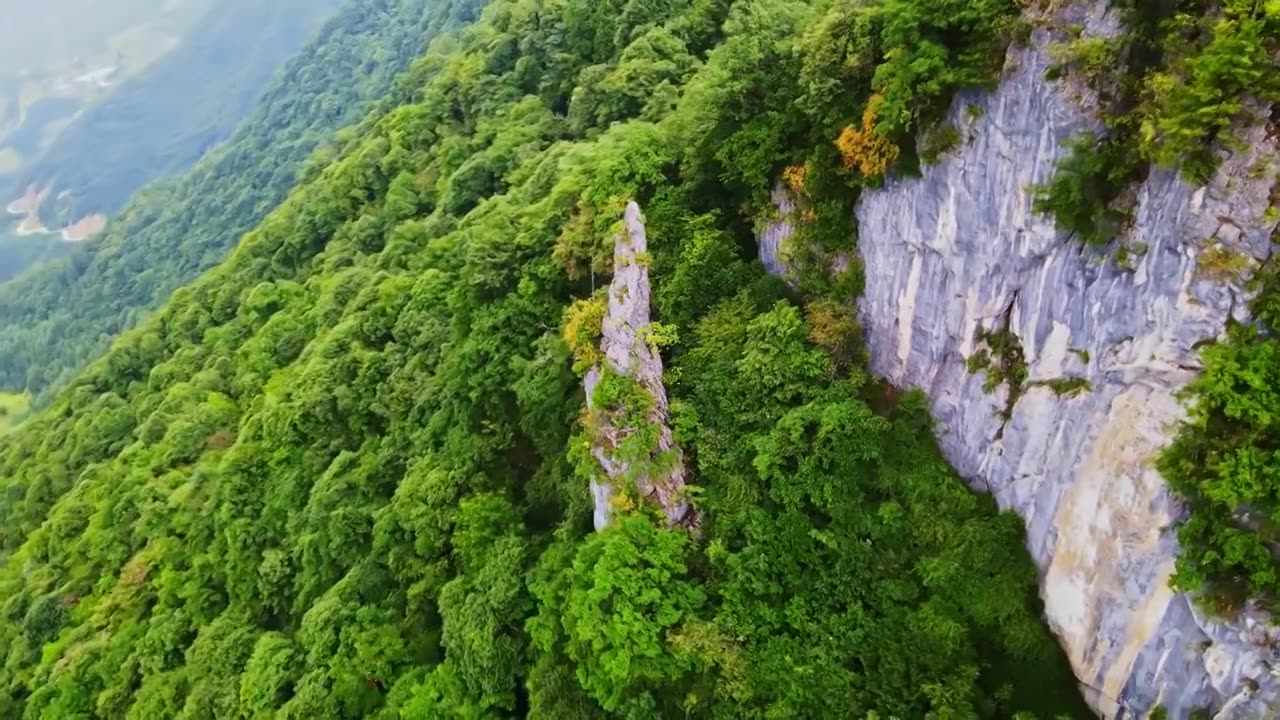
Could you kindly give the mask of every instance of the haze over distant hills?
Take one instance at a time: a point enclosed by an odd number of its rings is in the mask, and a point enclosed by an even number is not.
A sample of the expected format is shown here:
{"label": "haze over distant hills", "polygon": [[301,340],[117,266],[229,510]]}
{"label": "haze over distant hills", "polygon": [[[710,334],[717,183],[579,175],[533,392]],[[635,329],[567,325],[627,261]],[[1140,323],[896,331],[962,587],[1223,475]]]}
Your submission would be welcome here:
{"label": "haze over distant hills", "polygon": [[[0,284],[0,390],[44,394],[105,348],[116,334],[128,328],[205,269],[221,261],[229,249],[287,194],[301,172],[317,172],[351,136],[334,131],[358,120],[373,106],[404,101],[413,86],[392,82],[440,31],[474,19],[480,0],[347,0],[300,51],[284,64],[232,135],[185,172],[173,173],[138,190],[114,215],[104,233],[90,242],[70,243],[48,238],[45,244],[71,249],[55,262],[45,262]],[[10,247],[39,253],[33,235],[10,240]],[[141,80],[163,75],[160,63]],[[0,271],[4,271],[5,248],[0,245]],[[248,0],[237,0],[226,8],[248,6]],[[222,97],[210,91],[198,97]],[[280,7],[304,1],[286,0]],[[41,220],[52,215],[42,208]]]}
{"label": "haze over distant hills", "polygon": [[0,223],[0,280],[36,262],[65,252],[68,243],[82,241],[102,231],[108,219],[134,191],[150,181],[186,169],[229,134],[248,113],[282,63],[319,29],[341,0],[287,0],[262,4],[254,0],[167,0],[163,2],[58,0],[39,6],[0,1],[0,15],[10,19],[0,30],[0,201],[9,216]]}
{"label": "haze over distant hills", "polygon": [[49,146],[85,106],[114,92],[128,77],[138,74],[179,45],[193,25],[214,3],[210,0],[168,0],[161,4],[144,0],[53,0],[37,3],[2,0],[0,8],[0,106],[0,175],[12,177]]}

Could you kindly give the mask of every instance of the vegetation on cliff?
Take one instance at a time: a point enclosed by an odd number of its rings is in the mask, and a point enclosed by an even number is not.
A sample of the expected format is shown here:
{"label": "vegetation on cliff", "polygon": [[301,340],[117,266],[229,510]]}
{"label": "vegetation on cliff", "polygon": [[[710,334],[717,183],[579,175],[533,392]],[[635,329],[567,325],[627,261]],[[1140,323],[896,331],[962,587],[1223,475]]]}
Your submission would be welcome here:
{"label": "vegetation on cliff", "polygon": [[[1274,42],[1280,35],[1280,3],[1249,0],[1157,2],[1126,2],[1126,32],[1111,38],[1088,36],[1079,28],[1068,28],[1069,39],[1056,48],[1060,73],[1075,73],[1099,92],[1102,136],[1085,135],[1074,141],[1050,182],[1036,189],[1036,209],[1053,215],[1059,226],[1098,246],[1112,242],[1128,220],[1132,198],[1124,193],[1154,165],[1179,170],[1188,183],[1207,183],[1221,153],[1238,145],[1231,133],[1243,125],[1275,122],[1271,109],[1280,101],[1280,60]],[[1159,469],[1187,509],[1177,528],[1182,548],[1172,585],[1179,590],[1200,591],[1209,608],[1224,614],[1236,612],[1249,597],[1271,604],[1280,594],[1280,346],[1280,289],[1273,267],[1265,267],[1256,279],[1255,322],[1231,327],[1225,339],[1202,350],[1203,374],[1183,393],[1191,415],[1159,462]],[[1211,281],[1235,280],[1250,268],[1248,260],[1228,249],[1208,248],[1199,259]]]}
{"label": "vegetation on cliff", "polygon": [[1231,128],[1280,101],[1280,61],[1273,43],[1280,34],[1280,3],[1261,0],[1173,0],[1162,2],[1123,0],[1114,4],[1125,11],[1125,30],[1115,38],[1087,35],[1081,27],[1064,28],[1069,37],[1055,49],[1060,66],[1055,73],[1074,73],[1098,91],[1101,132],[1078,137],[1058,166],[1053,179],[1035,190],[1035,209],[1053,215],[1061,227],[1098,246],[1111,242],[1128,218],[1131,200],[1124,199],[1124,191],[1143,177],[1152,164],[1179,170],[1189,182],[1207,182],[1216,166],[1215,153],[1232,144]]}
{"label": "vegetation on cliff", "polygon": [[1186,391],[1191,417],[1160,461],[1160,470],[1176,492],[1187,502],[1188,515],[1179,526],[1179,538],[1183,547],[1174,581],[1175,588],[1205,591],[1209,607],[1226,614],[1236,611],[1247,597],[1260,598],[1268,606],[1280,595],[1280,471],[1280,333],[1280,287],[1271,267],[1260,276],[1261,292],[1254,305],[1257,323],[1232,327],[1226,339],[1203,350],[1204,372]]}
{"label": "vegetation on cliff", "polygon": [[[861,4],[767,0],[493,0],[480,23],[428,53],[401,85],[402,101],[362,125],[223,261],[113,346],[0,446],[0,717],[38,718],[655,717],[1086,717],[1072,677],[1040,614],[1020,522],[964,486],[939,457],[921,396],[896,397],[867,378],[843,296],[853,284],[813,277],[798,295],[754,264],[750,224],[783,168],[796,167],[811,213],[804,230],[822,252],[847,244],[830,209],[867,181],[835,143],[877,96],[874,129],[911,156],[910,131],[935,117],[956,87],[989,79],[1017,11],[1013,1],[883,0]],[[634,198],[647,216],[655,319],[663,324],[673,424],[703,521],[698,534],[666,527],[645,504],[621,509],[612,528],[591,533],[582,391],[572,364],[590,361],[594,291],[601,286],[624,203]]]}

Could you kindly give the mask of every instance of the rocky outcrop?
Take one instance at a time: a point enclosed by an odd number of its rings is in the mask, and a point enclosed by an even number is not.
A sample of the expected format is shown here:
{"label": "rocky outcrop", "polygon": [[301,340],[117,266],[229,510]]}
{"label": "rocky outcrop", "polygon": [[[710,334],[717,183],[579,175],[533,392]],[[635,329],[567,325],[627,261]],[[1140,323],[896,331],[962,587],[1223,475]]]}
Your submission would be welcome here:
{"label": "rocky outcrop", "polygon": [[[651,342],[650,293],[646,230],[639,206],[633,201],[626,206],[623,230],[615,240],[613,280],[608,290],[607,309],[602,323],[600,349],[603,355],[602,364],[591,368],[584,379],[593,435],[592,453],[604,470],[606,478],[592,482],[595,527],[599,531],[610,522],[620,482],[632,482],[641,498],[659,506],[669,525],[697,526],[698,515],[685,498],[685,464],[679,447],[675,444],[668,421],[668,399],[664,384],[662,358]],[[623,408],[597,407],[596,392],[607,372],[635,383],[645,395],[643,417],[638,423]],[[645,438],[637,458],[622,450],[628,438]]]}
{"label": "rocky outcrop", "polygon": [[796,209],[789,192],[784,186],[780,185],[771,192],[771,200],[779,216],[764,224],[757,233],[760,260],[769,273],[780,276],[786,273],[786,261],[784,245],[794,231],[793,215]]}
{"label": "rocky outcrop", "polygon": [[[1094,128],[1087,93],[1045,80],[1049,35],[1039,30],[1028,47],[1011,50],[999,91],[958,98],[949,119],[968,139],[918,178],[900,178],[864,195],[858,204],[859,250],[867,274],[860,310],[875,372],[902,387],[920,387],[929,395],[942,449],[959,472],[1025,520],[1029,549],[1039,567],[1046,617],[1060,638],[1092,705],[1106,718],[1140,716],[1162,705],[1173,719],[1207,707],[1223,718],[1280,717],[1277,682],[1279,633],[1251,611],[1231,623],[1206,618],[1186,596],[1168,589],[1177,549],[1174,523],[1181,510],[1152,465],[1184,413],[1176,393],[1197,374],[1199,346],[1221,336],[1228,319],[1246,314],[1245,278],[1221,267],[1254,267],[1271,253],[1270,193],[1275,180],[1274,139],[1254,130],[1207,187],[1190,187],[1171,172],[1155,169],[1138,190],[1134,221],[1122,239],[1128,261],[1118,261],[1116,247],[1097,251],[1055,229],[1052,219],[1033,213],[1029,187],[1048,178],[1069,137]],[[1007,327],[1019,346],[1029,372],[1028,382],[983,390],[988,371],[970,372],[970,359],[990,344],[982,339]],[[1096,31],[1117,23],[1096,4],[1082,20]],[[780,245],[777,224],[765,233],[764,254]]]}

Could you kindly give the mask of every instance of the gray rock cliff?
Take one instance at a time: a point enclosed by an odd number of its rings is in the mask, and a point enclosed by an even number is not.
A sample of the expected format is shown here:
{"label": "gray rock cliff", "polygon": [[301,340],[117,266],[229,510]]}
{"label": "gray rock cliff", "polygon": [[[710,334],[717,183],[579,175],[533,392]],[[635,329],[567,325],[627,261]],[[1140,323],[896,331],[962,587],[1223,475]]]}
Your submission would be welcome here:
{"label": "gray rock cliff", "polygon": [[[1205,253],[1228,253],[1256,265],[1271,253],[1270,193],[1275,177],[1275,141],[1260,130],[1247,134],[1249,149],[1231,154],[1207,187],[1190,187],[1171,172],[1155,169],[1137,191],[1137,211],[1122,243],[1136,250],[1123,268],[1115,258],[1055,229],[1052,219],[1033,213],[1029,187],[1048,178],[1069,137],[1095,127],[1087,91],[1044,80],[1050,34],[1038,30],[1028,47],[1011,49],[999,90],[958,97],[949,119],[968,139],[917,178],[892,179],[881,189],[864,193],[857,208],[866,286],[859,308],[875,372],[901,387],[921,387],[929,396],[942,449],[960,473],[1026,521],[1029,549],[1038,566],[1047,620],[1059,637],[1091,704],[1103,717],[1139,717],[1160,705],[1175,719],[1207,707],[1223,718],[1280,717],[1280,686],[1271,668],[1280,669],[1280,633],[1252,610],[1232,623],[1210,619],[1167,584],[1178,548],[1174,524],[1181,510],[1153,466],[1184,411],[1175,394],[1197,374],[1199,345],[1219,337],[1230,317],[1244,318],[1248,299],[1244,277],[1223,277],[1206,267]],[[1009,385],[984,392],[985,372],[969,373],[966,361],[981,348],[979,334],[1005,327],[1019,339],[1031,378],[1009,409]],[[762,261],[776,272],[783,268],[778,253],[790,228],[780,221],[761,232]],[[1116,19],[1096,5],[1083,20],[1097,32],[1116,25]],[[1044,383],[1075,377],[1083,392],[1059,394]]]}
{"label": "gray rock cliff", "polygon": [[653,399],[645,420],[656,432],[656,441],[643,462],[632,462],[618,456],[617,450],[625,438],[641,430],[617,421],[610,409],[594,407],[593,397],[605,371],[599,366],[590,369],[584,380],[588,406],[596,415],[593,455],[604,470],[607,480],[593,481],[591,489],[594,501],[594,524],[598,531],[610,523],[619,480],[633,482],[641,497],[656,504],[671,525],[697,526],[698,517],[685,498],[685,466],[679,447],[675,444],[668,422],[668,399],[663,379],[663,363],[660,355],[645,336],[651,327],[649,270],[647,264],[647,238],[643,215],[633,200],[626,205],[623,230],[615,240],[614,275],[608,291],[607,310],[603,320],[600,347],[609,370],[636,382]]}

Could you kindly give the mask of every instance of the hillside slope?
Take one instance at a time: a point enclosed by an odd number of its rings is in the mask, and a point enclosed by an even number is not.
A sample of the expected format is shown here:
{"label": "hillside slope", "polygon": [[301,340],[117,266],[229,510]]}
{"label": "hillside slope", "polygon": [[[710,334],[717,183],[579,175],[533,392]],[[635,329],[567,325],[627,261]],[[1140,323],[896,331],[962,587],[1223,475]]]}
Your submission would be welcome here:
{"label": "hillside slope", "polygon": [[215,263],[286,194],[304,160],[338,128],[358,119],[440,29],[474,16],[480,0],[351,0],[276,78],[252,114],[226,143],[182,176],[162,180],[134,195],[98,241],[75,248],[68,256],[0,286],[0,386],[42,392],[104,350],[114,336],[161,303],[175,289]]}
{"label": "hillside slope", "polygon": [[[790,180],[831,203],[813,218],[836,228],[865,177],[846,171],[833,143],[879,88],[901,139],[946,107],[956,88],[992,79],[1017,16],[1014,2],[838,4],[791,1],[495,0],[477,26],[419,62],[404,102],[362,126],[332,163],[312,174],[234,250],[64,388],[50,408],[3,440],[0,458],[0,646],[9,648],[0,671],[0,714],[30,717],[558,718],[1089,717],[1040,611],[1019,521],[968,490],[940,459],[919,394],[900,395],[868,378],[851,313],[840,309],[859,282],[851,269],[806,292],[791,291],[752,260],[750,223],[775,173],[791,164]],[[664,518],[644,489],[681,462],[684,481],[664,484],[684,511]],[[591,492],[608,470],[614,495],[595,533]],[[633,343],[645,343],[646,374],[623,373]],[[946,69],[926,88],[911,73],[931,60]],[[831,79],[842,78],[844,111],[832,106]],[[928,37],[954,37],[958,50],[927,45]],[[630,242],[615,243],[625,212]],[[603,279],[628,267],[610,293]]]}

